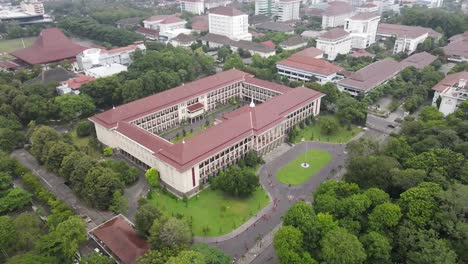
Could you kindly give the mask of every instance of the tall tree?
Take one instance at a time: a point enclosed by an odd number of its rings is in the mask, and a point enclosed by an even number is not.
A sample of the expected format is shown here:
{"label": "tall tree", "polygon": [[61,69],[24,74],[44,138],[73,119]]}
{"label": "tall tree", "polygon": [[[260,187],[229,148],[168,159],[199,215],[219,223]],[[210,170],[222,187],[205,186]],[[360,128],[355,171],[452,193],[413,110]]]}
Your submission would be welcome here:
{"label": "tall tree", "polygon": [[363,263],[366,258],[366,254],[364,250],[363,246],[356,236],[349,233],[346,229],[342,228],[336,228],[325,235],[325,237],[320,241],[321,247],[321,259],[327,263],[332,264],[354,264]]}

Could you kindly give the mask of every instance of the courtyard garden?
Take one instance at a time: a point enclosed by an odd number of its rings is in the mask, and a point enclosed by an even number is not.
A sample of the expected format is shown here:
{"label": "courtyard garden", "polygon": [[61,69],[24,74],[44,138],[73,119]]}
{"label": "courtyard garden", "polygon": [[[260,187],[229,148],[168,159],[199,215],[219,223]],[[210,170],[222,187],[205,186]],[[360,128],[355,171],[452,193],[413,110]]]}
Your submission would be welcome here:
{"label": "courtyard garden", "polygon": [[169,216],[183,217],[192,222],[192,229],[195,236],[218,236],[226,234],[237,228],[253,216],[268,204],[269,200],[268,196],[262,187],[258,187],[251,195],[245,198],[239,198],[228,195],[220,190],[214,190],[209,187],[190,199],[186,201],[178,199],[172,195],[158,189],[152,190],[148,200],[165,214]]}
{"label": "courtyard garden", "polygon": [[[305,183],[308,179],[312,177],[332,160],[332,155],[326,151],[319,149],[313,149],[305,152],[280,169],[276,175],[277,179],[282,183],[290,185],[299,185]],[[300,165],[303,163],[309,164],[307,168]]]}

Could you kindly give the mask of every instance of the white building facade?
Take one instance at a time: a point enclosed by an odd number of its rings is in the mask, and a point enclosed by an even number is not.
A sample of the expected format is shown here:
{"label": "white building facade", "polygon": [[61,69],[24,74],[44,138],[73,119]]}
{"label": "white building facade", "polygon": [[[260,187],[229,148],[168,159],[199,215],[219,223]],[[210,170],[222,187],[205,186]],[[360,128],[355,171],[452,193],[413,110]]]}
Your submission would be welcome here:
{"label": "white building facade", "polygon": [[94,67],[103,66],[117,63],[123,65],[130,65],[132,61],[132,57],[135,51],[138,49],[143,52],[147,49],[143,43],[139,44],[135,44],[124,47],[109,50],[94,48],[88,49],[78,54],[76,58],[77,70],[82,71],[87,70]]}
{"label": "white building facade", "polygon": [[468,72],[464,71],[465,72],[461,72],[449,75],[433,87],[434,93],[432,104],[433,106],[438,107],[439,111],[446,116],[456,111],[461,103],[468,99],[468,87],[467,83],[468,79]]}
{"label": "white building facade", "polygon": [[283,22],[294,20],[300,20],[300,6],[301,0],[255,0],[255,15],[265,15],[273,18],[278,21]]}
{"label": "white building facade", "polygon": [[322,35],[316,40],[316,47],[324,52],[328,60],[334,60],[338,54],[347,54],[351,51],[352,43],[352,38],[350,34],[342,29],[333,29]]}
{"label": "white building facade", "polygon": [[350,18],[346,19],[345,30],[350,33],[352,39],[351,42],[351,48],[364,49],[368,47],[376,41],[376,37],[379,21],[380,23],[380,16],[376,13],[362,13],[354,16]]}
{"label": "white building facade", "polygon": [[213,9],[209,15],[209,33],[225,36],[231,39],[236,41],[240,40],[244,40],[251,41],[253,36],[248,32],[248,15],[243,13],[235,8],[229,7],[218,7]]}
{"label": "white building facade", "polygon": [[181,0],[180,3],[181,12],[187,12],[200,15],[203,13],[204,13],[204,1],[202,0]]}
{"label": "white building facade", "polygon": [[21,2],[21,9],[26,12],[34,14],[45,14],[45,10],[44,8],[43,3],[36,0],[29,0],[31,1],[27,1]]}

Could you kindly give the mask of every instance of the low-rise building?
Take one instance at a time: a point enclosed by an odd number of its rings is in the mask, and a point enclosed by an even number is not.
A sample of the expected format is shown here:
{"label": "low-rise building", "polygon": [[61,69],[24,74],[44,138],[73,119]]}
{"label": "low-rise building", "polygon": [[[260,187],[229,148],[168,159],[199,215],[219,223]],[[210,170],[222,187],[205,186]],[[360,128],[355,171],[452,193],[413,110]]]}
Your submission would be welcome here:
{"label": "low-rise building", "polygon": [[295,50],[301,48],[306,47],[308,43],[308,41],[297,35],[295,35],[287,39],[280,43],[280,47],[285,50]]}
{"label": "low-rise building", "polygon": [[323,58],[323,51],[314,47],[311,47],[304,49],[293,54],[292,56],[298,56],[303,57],[320,59]]}
{"label": "low-rise building", "polygon": [[201,33],[199,32],[204,32],[209,31],[209,20],[207,15],[203,16],[197,16],[192,18],[192,22],[191,26],[192,30]]}
{"label": "low-rise building", "polygon": [[380,21],[380,16],[376,13],[360,13],[358,14],[346,19],[345,27],[344,30],[350,33],[351,37],[351,47],[358,49],[364,49],[368,47],[376,41],[376,37],[378,25]]}
{"label": "low-rise building", "polygon": [[191,35],[181,34],[176,37],[170,40],[170,42],[173,46],[177,47],[181,47],[190,48],[191,45],[196,42],[196,38],[193,36]]}
{"label": "low-rise building", "polygon": [[159,30],[152,29],[143,27],[139,27],[135,32],[145,37],[145,39],[152,40],[158,40],[159,38]]}
{"label": "low-rise building", "polygon": [[78,70],[81,71],[89,69],[94,67],[111,64],[115,63],[123,65],[130,65],[132,61],[133,54],[137,49],[143,52],[147,49],[143,43],[134,44],[123,47],[107,50],[105,49],[93,48],[85,50],[77,55],[76,60]]}
{"label": "low-rise building", "polygon": [[299,53],[300,54],[294,54],[288,58],[282,60],[278,62],[276,66],[279,74],[288,78],[292,80],[307,81],[316,81],[322,84],[329,82],[336,82],[342,78],[337,74],[344,69],[322,59],[312,58]]}
{"label": "low-rise building", "polygon": [[209,33],[226,36],[231,39],[236,41],[241,40],[252,40],[252,35],[248,31],[248,15],[232,7],[216,7],[218,8],[211,9],[209,15]]}
{"label": "low-rise building", "polygon": [[288,34],[294,34],[294,27],[290,26],[290,25],[283,22],[279,22],[267,21],[268,22],[261,23],[255,26],[255,29],[262,32],[280,32]]}
{"label": "low-rise building", "polygon": [[99,78],[108,77],[122,72],[127,71],[127,66],[121,64],[115,63],[110,63],[112,64],[108,64],[91,68],[88,69],[83,72],[88,76],[93,77],[97,79]]}
{"label": "low-rise building", "polygon": [[328,2],[328,6],[325,9],[322,14],[322,29],[325,29],[337,27],[344,26],[346,18],[350,17],[354,14],[354,10],[353,6],[346,2],[336,1]]}
{"label": "low-rise building", "polygon": [[444,52],[448,59],[448,60],[456,62],[464,62],[468,61],[468,31],[465,32],[454,36],[453,36],[449,39],[449,43],[447,46],[443,47]]}
{"label": "low-rise building", "polygon": [[66,81],[61,82],[59,86],[56,88],[58,95],[73,94],[77,95],[81,92],[79,90],[81,87],[83,85],[96,79],[93,77],[82,74],[79,74],[74,77]]}
{"label": "low-rise building", "polygon": [[27,0],[29,1],[24,1],[20,4],[22,9],[26,12],[36,14],[45,14],[45,11],[43,3],[37,0]]}
{"label": "low-rise building", "polygon": [[334,60],[338,54],[348,54],[351,50],[352,38],[350,34],[341,28],[335,28],[337,29],[332,29],[321,35],[316,41],[316,47],[324,52],[325,56],[328,60]]}
{"label": "low-rise building", "polygon": [[396,61],[392,59],[384,59],[371,64],[363,68],[352,74],[348,77],[342,80],[337,83],[338,87],[341,91],[347,92],[354,96],[358,96],[365,95],[372,90],[380,85],[384,84],[389,80],[396,76],[404,67],[403,65]]}
{"label": "low-rise building", "polygon": [[379,6],[373,3],[368,3],[370,2],[366,3],[356,7],[356,12],[359,13],[379,13]]}
{"label": "low-rise building", "polygon": [[301,37],[308,39],[313,39],[317,38],[322,34],[326,32],[325,30],[319,31],[307,30],[301,33]]}
{"label": "low-rise building", "polygon": [[425,52],[419,52],[421,53],[416,53],[404,59],[400,62],[404,68],[409,67],[414,67],[417,69],[422,69],[430,65],[435,61],[437,60],[437,57],[429,53]]}
{"label": "low-rise building", "polygon": [[380,23],[376,34],[382,38],[394,37],[396,38],[394,47],[393,52],[394,54],[402,52],[409,54],[413,53],[417,48],[419,44],[424,42],[427,37],[431,37],[437,40],[443,35],[431,29],[417,26],[411,26],[392,24]]}
{"label": "low-rise building", "polygon": [[182,33],[189,34],[191,33],[191,30],[186,28],[186,21],[180,18],[176,15],[159,15],[157,16],[153,16],[143,21],[144,27],[147,28],[159,31],[159,39],[164,38],[165,40],[169,40],[173,38]]}
{"label": "low-rise building", "polygon": [[276,52],[274,48],[269,47],[261,43],[254,42],[250,41],[241,40],[237,41],[232,40],[225,36],[208,33],[198,39],[202,42],[202,44],[206,45],[211,48],[219,48],[225,46],[229,46],[233,51],[237,51],[240,48],[244,50],[249,51],[252,55],[256,54],[262,57],[266,58],[275,55]]}
{"label": "low-rise building", "polygon": [[140,236],[134,228],[134,224],[123,215],[119,214],[100,225],[90,230],[88,234],[91,239],[92,239],[101,247],[102,251],[114,259],[117,263],[124,264],[133,264],[137,263],[138,258],[142,256],[150,249],[150,245]]}
{"label": "low-rise building", "polygon": [[448,115],[456,111],[459,105],[464,101],[468,99],[468,87],[467,83],[468,79],[468,71],[460,72],[448,75],[431,89],[435,90],[434,91],[434,95],[432,103],[433,106],[438,107],[439,111],[445,115]]}
{"label": "low-rise building", "polygon": [[[309,117],[318,115],[320,110],[320,102],[324,94],[305,87],[291,88],[255,78],[246,73],[232,69],[126,104],[96,115],[89,119],[95,124],[97,139],[146,168],[155,167],[159,172],[161,184],[179,197],[185,195],[190,197],[198,192],[201,186],[205,184],[221,170],[237,162],[252,150],[259,155],[266,154],[284,142],[288,132],[298,123]],[[218,122],[201,132],[178,143],[172,143],[157,135],[180,124],[184,119],[189,121],[202,118],[206,112],[214,110],[219,104],[227,104],[233,97],[252,102],[250,104],[224,115]]]}

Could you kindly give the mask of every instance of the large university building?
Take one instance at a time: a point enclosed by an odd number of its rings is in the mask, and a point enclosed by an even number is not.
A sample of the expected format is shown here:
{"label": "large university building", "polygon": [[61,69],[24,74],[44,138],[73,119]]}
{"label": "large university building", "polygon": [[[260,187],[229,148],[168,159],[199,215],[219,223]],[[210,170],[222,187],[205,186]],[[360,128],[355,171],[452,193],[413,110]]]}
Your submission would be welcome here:
{"label": "large university building", "polygon": [[[304,87],[292,88],[257,79],[246,73],[233,69],[192,82],[106,111],[90,118],[95,125],[97,137],[101,142],[116,149],[144,167],[154,167],[159,171],[162,182],[169,190],[179,196],[185,195],[190,196],[198,192],[200,184],[207,182],[209,177],[216,175],[218,171],[238,161],[249,151],[254,151],[262,156],[284,142],[288,132],[292,127],[308,117],[318,115],[320,110],[320,102],[324,94]],[[186,121],[201,119],[206,112],[215,109],[217,105],[229,103],[231,98],[239,98],[250,101],[250,105],[246,105],[226,114],[217,120],[214,125],[179,143],[172,143],[157,135]]]}

